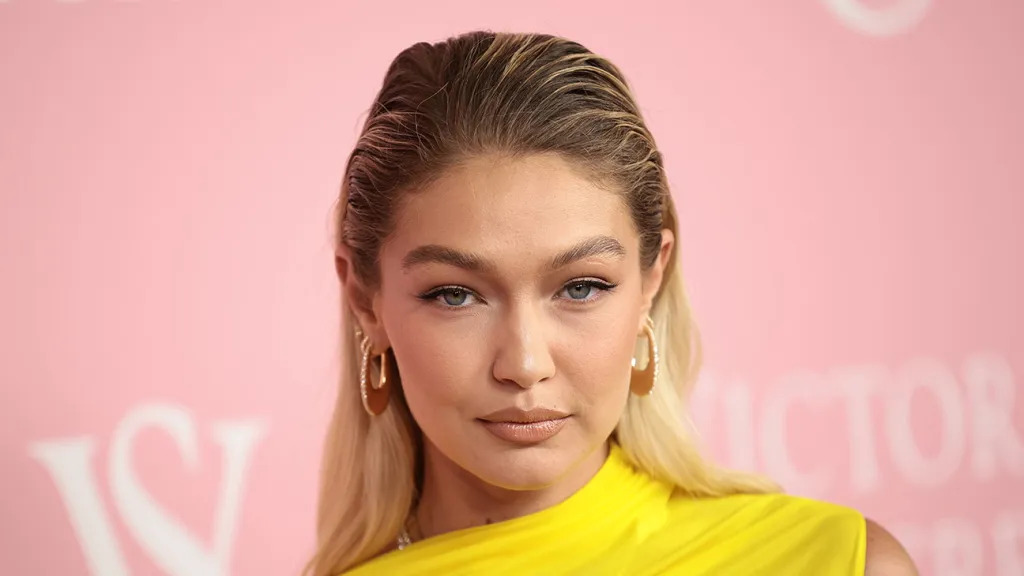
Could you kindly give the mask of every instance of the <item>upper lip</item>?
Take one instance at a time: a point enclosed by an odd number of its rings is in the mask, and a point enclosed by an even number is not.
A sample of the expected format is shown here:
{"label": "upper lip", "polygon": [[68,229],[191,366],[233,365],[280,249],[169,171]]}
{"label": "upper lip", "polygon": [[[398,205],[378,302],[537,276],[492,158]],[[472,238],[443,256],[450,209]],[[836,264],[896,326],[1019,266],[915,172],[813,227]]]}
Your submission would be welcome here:
{"label": "upper lip", "polygon": [[529,423],[563,419],[570,415],[557,410],[542,408],[536,408],[528,410],[524,410],[520,408],[513,407],[495,411],[479,419],[490,422]]}

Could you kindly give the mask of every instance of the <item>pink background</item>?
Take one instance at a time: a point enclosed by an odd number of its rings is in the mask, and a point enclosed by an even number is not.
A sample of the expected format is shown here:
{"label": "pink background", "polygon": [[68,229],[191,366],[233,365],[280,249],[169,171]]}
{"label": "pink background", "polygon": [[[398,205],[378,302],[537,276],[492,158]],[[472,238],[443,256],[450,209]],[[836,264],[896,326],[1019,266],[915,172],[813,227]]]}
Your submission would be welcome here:
{"label": "pink background", "polygon": [[926,575],[1024,574],[1024,343],[1022,332],[1024,181],[1024,4],[1016,0],[803,0],[786,2],[690,1],[668,8],[653,2],[424,2],[374,3],[196,0],[0,0],[0,459],[0,554],[6,575],[294,575],[311,548],[320,439],[334,394],[337,291],[330,258],[330,212],[346,157],[390,59],[407,45],[477,28],[557,33],[608,56],[626,72],[665,154],[681,211],[684,267],[707,344],[707,367],[693,410],[709,447],[725,464],[768,471],[793,491],[858,507],[899,534]]}

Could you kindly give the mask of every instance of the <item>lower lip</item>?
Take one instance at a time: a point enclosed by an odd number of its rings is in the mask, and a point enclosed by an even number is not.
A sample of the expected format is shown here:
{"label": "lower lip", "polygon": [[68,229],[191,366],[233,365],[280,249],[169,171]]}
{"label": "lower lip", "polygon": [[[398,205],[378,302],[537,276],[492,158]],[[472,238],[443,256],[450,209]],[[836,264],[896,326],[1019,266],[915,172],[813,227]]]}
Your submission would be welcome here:
{"label": "lower lip", "polygon": [[485,428],[492,434],[498,438],[509,442],[526,445],[539,443],[549,439],[556,435],[568,421],[568,417],[565,418],[527,423],[509,422],[499,422],[481,421]]}

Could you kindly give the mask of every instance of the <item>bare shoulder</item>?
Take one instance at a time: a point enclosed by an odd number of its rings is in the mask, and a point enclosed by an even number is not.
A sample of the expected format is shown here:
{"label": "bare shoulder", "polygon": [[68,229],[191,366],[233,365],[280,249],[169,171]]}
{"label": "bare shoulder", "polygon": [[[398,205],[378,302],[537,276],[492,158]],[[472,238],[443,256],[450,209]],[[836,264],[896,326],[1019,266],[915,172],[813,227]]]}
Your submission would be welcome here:
{"label": "bare shoulder", "polygon": [[908,554],[898,540],[883,527],[870,519],[866,519],[866,539],[867,547],[866,551],[865,576],[919,576],[916,568]]}

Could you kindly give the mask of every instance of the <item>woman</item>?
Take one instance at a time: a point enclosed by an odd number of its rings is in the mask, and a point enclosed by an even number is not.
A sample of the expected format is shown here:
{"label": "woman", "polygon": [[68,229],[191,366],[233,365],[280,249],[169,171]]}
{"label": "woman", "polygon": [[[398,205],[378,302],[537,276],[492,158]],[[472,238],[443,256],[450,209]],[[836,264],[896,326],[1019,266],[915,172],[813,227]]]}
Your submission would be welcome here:
{"label": "woman", "polygon": [[881,528],[843,507],[778,494],[772,484],[756,477],[719,470],[702,460],[688,437],[681,401],[697,370],[699,349],[676,259],[677,218],[659,152],[619,69],[576,43],[550,36],[476,32],[437,44],[417,43],[394,60],[346,169],[339,205],[336,268],[343,290],[343,376],[324,456],[317,550],[307,572],[315,576],[397,574],[817,574],[914,574],[914,568],[898,543]]}

